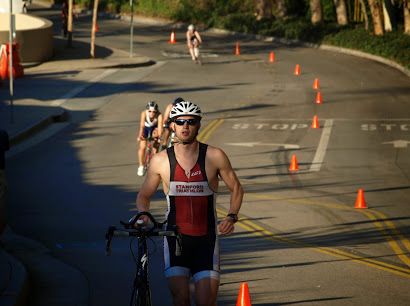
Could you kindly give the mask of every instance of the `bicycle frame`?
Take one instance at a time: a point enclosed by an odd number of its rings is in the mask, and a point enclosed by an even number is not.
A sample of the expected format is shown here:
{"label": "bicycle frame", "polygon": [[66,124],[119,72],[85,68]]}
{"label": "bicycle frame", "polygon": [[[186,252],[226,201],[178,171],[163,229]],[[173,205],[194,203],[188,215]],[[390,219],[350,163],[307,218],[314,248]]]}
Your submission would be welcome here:
{"label": "bicycle frame", "polygon": [[174,145],[175,141],[175,133],[172,129],[170,132],[170,135],[167,141],[166,148],[168,148]]}
{"label": "bicycle frame", "polygon": [[153,151],[154,139],[152,135],[152,133],[149,133],[147,138],[146,139],[147,143],[145,151],[144,164],[144,173],[145,173],[149,166],[151,160],[153,156]]}
{"label": "bicycle frame", "polygon": [[132,294],[130,304],[130,306],[152,306],[151,292],[149,282],[148,272],[149,260],[149,256],[146,237],[138,237],[138,249],[137,268],[134,281]]}
{"label": "bicycle frame", "polygon": [[199,42],[195,37],[193,45],[194,53],[196,60],[198,64],[202,65],[202,62],[199,49]]}

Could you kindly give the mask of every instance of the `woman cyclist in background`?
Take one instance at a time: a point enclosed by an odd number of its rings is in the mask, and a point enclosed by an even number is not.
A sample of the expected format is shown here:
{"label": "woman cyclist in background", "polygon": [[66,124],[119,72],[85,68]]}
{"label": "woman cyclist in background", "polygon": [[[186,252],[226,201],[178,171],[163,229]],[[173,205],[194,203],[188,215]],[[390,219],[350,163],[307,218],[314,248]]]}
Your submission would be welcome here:
{"label": "woman cyclist in background", "polygon": [[163,131],[163,127],[161,123],[163,122],[163,115],[159,111],[158,105],[155,101],[151,101],[147,103],[146,110],[141,112],[140,128],[138,140],[139,144],[138,159],[139,159],[138,176],[144,176],[144,171],[143,160],[147,143],[146,139],[151,132],[155,141],[153,150],[154,154],[158,151],[159,145],[158,139],[162,136]]}
{"label": "woman cyclist in background", "polygon": [[202,64],[201,63],[199,59],[199,43],[202,43],[202,40],[200,34],[195,30],[195,26],[192,24],[190,24],[186,33],[187,41],[187,42],[192,60],[196,63]]}

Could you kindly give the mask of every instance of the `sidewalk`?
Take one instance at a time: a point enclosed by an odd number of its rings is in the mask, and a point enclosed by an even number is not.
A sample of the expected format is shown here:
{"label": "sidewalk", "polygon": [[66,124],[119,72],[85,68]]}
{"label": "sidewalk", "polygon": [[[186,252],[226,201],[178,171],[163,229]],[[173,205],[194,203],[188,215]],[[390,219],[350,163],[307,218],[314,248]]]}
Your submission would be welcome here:
{"label": "sidewalk", "polygon": [[[63,107],[63,103],[101,79],[103,72],[102,68],[131,68],[147,66],[155,64],[151,59],[135,55],[131,58],[128,52],[110,48],[95,46],[96,59],[91,59],[89,43],[73,40],[73,48],[66,48],[66,40],[60,37],[54,37],[54,56],[48,62],[24,64],[24,77],[15,79],[13,85],[14,91],[13,104],[11,106],[9,80],[1,80],[0,87],[0,127],[6,130],[9,134],[11,148],[52,123],[68,121],[70,117],[69,112]],[[0,246],[0,305],[25,305],[28,297],[29,280],[26,269],[20,260],[22,252],[20,242],[24,240],[23,246],[42,250],[42,246],[36,242],[26,238],[17,236],[8,226],[3,234],[4,248]],[[33,260],[46,274],[52,260],[45,252],[36,252]],[[64,272],[72,277],[76,277],[75,272],[66,267],[59,267],[67,270]],[[72,301],[77,305],[81,305],[80,301]],[[62,265],[55,261],[54,265]]]}
{"label": "sidewalk", "polygon": [[52,101],[65,97],[69,92],[74,91],[73,84],[78,84],[79,87],[90,80],[93,75],[100,74],[101,72],[96,73],[95,69],[107,68],[131,68],[155,64],[150,59],[139,56],[130,57],[128,52],[96,46],[95,53],[98,58],[92,59],[90,55],[90,44],[78,41],[73,41],[73,48],[67,48],[65,39],[54,37],[54,57],[47,62],[39,64],[24,64],[24,77],[15,79],[13,85],[14,93],[12,107],[9,86],[9,79],[1,80],[0,91],[0,127],[6,130],[10,137],[11,145],[18,143],[31,135],[39,129],[54,122],[64,121],[68,119],[67,112]]}

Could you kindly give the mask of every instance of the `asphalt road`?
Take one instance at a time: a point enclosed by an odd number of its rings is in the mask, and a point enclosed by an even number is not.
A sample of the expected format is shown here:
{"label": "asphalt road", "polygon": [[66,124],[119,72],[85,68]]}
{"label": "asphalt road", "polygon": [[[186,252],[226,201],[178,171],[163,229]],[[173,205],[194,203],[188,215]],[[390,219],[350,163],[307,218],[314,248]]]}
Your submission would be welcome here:
{"label": "asphalt road", "polygon": [[[183,29],[176,29],[176,44],[168,44],[171,26],[135,23],[133,52],[152,58],[157,64],[148,68],[122,69],[87,89],[65,105],[72,113],[72,122],[53,136],[8,160],[11,201],[15,204],[10,212],[12,226],[15,231],[38,241],[47,249],[46,253],[56,265],[53,275],[55,288],[61,284],[55,280],[62,262],[72,277],[60,281],[65,287],[60,299],[78,294],[79,304],[100,305],[126,305],[128,301],[134,268],[127,241],[115,241],[112,257],[105,257],[103,239],[106,228],[133,214],[135,197],[144,179],[137,176],[136,138],[139,114],[148,100],[157,100],[162,110],[178,96],[199,104],[205,114],[199,139],[226,151],[246,193],[239,223],[233,236],[221,238],[222,266],[222,284],[219,297],[219,305],[234,305],[241,283],[247,281],[253,305],[408,305],[410,269],[410,153],[410,83],[408,77],[393,68],[362,58],[314,49],[276,44],[255,39],[208,31],[201,33],[204,43],[201,49],[204,66],[194,65],[188,55]],[[129,21],[99,18],[96,44],[129,50]],[[159,243],[150,263],[155,305],[171,305],[162,273],[161,247]],[[33,304],[47,296],[49,283],[40,271],[33,271]],[[82,15],[76,22],[74,39],[89,41],[91,17]],[[153,212],[160,217],[166,212],[164,194],[159,190],[152,201]],[[218,212],[223,216],[229,208],[229,195],[222,183],[218,201]],[[355,209],[358,189],[363,189],[367,209]],[[297,156],[299,170],[289,171],[292,155]],[[310,128],[315,114],[321,128]],[[234,55],[236,42],[240,42],[240,55]],[[300,65],[301,75],[293,75],[296,64]],[[319,79],[320,89],[312,89],[315,78]],[[274,63],[267,62],[272,51],[276,54]],[[322,104],[315,103],[318,91],[322,96]],[[37,14],[45,16],[51,12],[40,9]]]}

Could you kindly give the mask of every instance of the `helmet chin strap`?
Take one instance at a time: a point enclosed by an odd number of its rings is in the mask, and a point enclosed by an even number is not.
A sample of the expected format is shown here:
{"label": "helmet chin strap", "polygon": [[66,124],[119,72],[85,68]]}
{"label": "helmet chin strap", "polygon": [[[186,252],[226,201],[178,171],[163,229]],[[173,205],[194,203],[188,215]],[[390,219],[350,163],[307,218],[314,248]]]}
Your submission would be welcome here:
{"label": "helmet chin strap", "polygon": [[192,143],[194,141],[195,137],[194,138],[187,142],[180,142],[184,145],[186,145]]}
{"label": "helmet chin strap", "polygon": [[196,137],[198,134],[198,129],[194,137],[190,140],[186,142],[180,141],[178,137],[178,143],[185,145],[193,143],[196,138]]}

